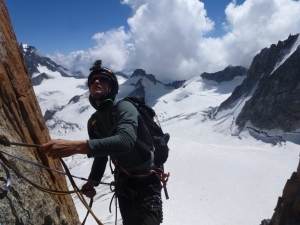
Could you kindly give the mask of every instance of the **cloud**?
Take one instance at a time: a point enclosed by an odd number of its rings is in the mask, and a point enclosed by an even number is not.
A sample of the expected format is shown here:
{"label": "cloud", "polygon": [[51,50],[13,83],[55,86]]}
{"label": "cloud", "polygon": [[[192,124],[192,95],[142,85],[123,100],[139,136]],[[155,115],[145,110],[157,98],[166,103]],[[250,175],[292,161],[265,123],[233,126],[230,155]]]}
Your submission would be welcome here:
{"label": "cloud", "polygon": [[52,60],[73,71],[80,71],[84,74],[89,75],[89,69],[93,62],[98,59],[102,60],[105,67],[109,67],[115,71],[120,71],[124,69],[128,60],[131,51],[134,51],[134,47],[128,43],[127,43],[130,39],[131,35],[124,31],[124,27],[120,27],[120,28],[107,31],[107,32],[96,33],[92,38],[95,42],[96,45],[86,51],[81,50],[81,51],[72,52],[68,55],[64,55],[58,52],[54,56],[50,56]]}
{"label": "cloud", "polygon": [[299,33],[300,29],[300,17],[298,16],[300,12],[300,1],[282,0],[246,0],[243,5],[238,6],[234,3],[230,3],[227,7],[225,11],[227,18],[227,24],[230,29],[226,35],[222,39],[223,47],[226,52],[230,53],[227,58],[232,62],[237,62],[233,64],[238,64],[246,66],[250,66],[253,58],[262,48],[268,47],[272,44],[276,44],[280,40],[285,40],[291,34]]}
{"label": "cloud", "polygon": [[51,57],[56,62],[68,68],[78,69],[87,71],[92,62],[97,59],[102,59],[105,66],[109,67],[115,71],[130,70],[141,68],[154,75],[159,79],[172,79],[176,80],[187,79],[197,76],[203,72],[213,72],[221,70],[230,65],[242,65],[249,68],[254,56],[262,49],[287,38],[289,34],[297,34],[300,29],[300,2],[289,0],[247,0],[241,5],[237,5],[234,0],[224,9],[226,16],[224,23],[225,35],[218,38],[209,37],[209,31],[214,30],[214,22],[208,17],[203,3],[197,0],[166,0],[162,1],[150,0],[123,0],[121,4],[127,4],[132,8],[133,14],[127,21],[130,29],[126,31],[123,27],[105,32],[95,34],[92,38],[95,42],[95,46],[85,51],[73,52],[65,56],[59,53]]}

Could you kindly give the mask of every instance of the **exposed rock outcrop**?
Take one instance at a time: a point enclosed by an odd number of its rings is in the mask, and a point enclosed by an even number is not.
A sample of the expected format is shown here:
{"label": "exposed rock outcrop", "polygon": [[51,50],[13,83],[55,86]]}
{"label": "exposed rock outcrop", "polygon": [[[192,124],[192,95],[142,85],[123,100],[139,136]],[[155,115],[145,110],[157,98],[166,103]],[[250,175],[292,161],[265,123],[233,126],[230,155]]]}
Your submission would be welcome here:
{"label": "exposed rock outcrop", "polygon": [[257,89],[250,99],[245,105],[237,118],[236,123],[241,130],[248,121],[251,121],[252,125],[257,128],[270,130],[273,129],[279,129],[285,132],[290,132],[300,128],[300,63],[300,48],[298,47],[296,51],[276,70],[270,76],[266,76],[260,80],[259,85]]}
{"label": "exposed rock outcrop", "polygon": [[172,87],[176,89],[177,89],[183,86],[183,85],[186,81],[187,80],[183,80],[181,81],[175,81],[166,85],[167,86]]}
{"label": "exposed rock outcrop", "polygon": [[135,86],[135,87],[134,91],[128,94],[128,96],[138,96],[144,98],[145,98],[146,93],[145,88],[143,84],[143,81],[144,77],[147,81],[148,80],[155,85],[162,85],[168,88],[175,88],[175,89],[180,87],[185,83],[185,79],[184,81],[174,81],[173,83],[165,84],[157,80],[155,76],[151,74],[146,74],[146,72],[142,69],[135,69],[133,73],[130,78],[137,78],[139,79],[135,79],[135,83],[132,83],[130,84]]}
{"label": "exposed rock outcrop", "polygon": [[133,73],[131,77],[133,77],[140,76],[145,77],[151,81],[152,81],[155,85],[157,81],[154,75],[150,74],[146,74],[146,72],[142,69],[136,69]]}
{"label": "exposed rock outcrop", "polygon": [[145,71],[146,70],[140,69],[135,69],[132,75],[131,76],[131,77],[140,76],[146,76],[147,75]]}
{"label": "exposed rock outcrop", "polygon": [[138,96],[142,98],[145,98],[145,94],[146,94],[144,85],[142,83],[142,79],[141,79],[135,84],[135,88],[134,91],[133,91],[127,95],[130,96]]}
{"label": "exposed rock outcrop", "polygon": [[223,110],[234,108],[243,101],[248,98],[250,99],[245,102],[241,111],[238,115],[235,122],[240,131],[249,123],[258,130],[265,130],[278,129],[287,132],[294,131],[300,127],[300,66],[299,62],[300,58],[300,49],[297,43],[299,43],[298,38],[299,34],[295,35],[290,35],[286,41],[279,41],[277,45],[273,44],[268,48],[263,49],[259,54],[255,56],[245,79],[242,84],[235,89],[230,97],[222,103],[218,109],[217,114]]}
{"label": "exposed rock outcrop", "polygon": [[71,73],[65,68],[59,65],[58,65],[49,58],[43,56],[39,54],[36,48],[32,46],[27,46],[21,45],[20,47],[25,60],[30,76],[31,77],[35,74],[40,72],[38,69],[39,66],[44,66],[49,70],[53,72],[57,71],[61,73],[62,76],[67,77],[73,76],[73,74]]}
{"label": "exposed rock outcrop", "polygon": [[32,85],[35,86],[39,85],[41,84],[43,80],[48,79],[49,79],[49,78],[46,73],[42,73],[38,75],[39,76],[33,77],[31,79]]}
{"label": "exposed rock outcrop", "polygon": [[135,87],[134,91],[128,94],[128,96],[138,96],[142,98],[145,98],[145,88],[143,84],[142,83],[143,78],[145,78],[149,80],[155,84],[156,86],[157,81],[154,75],[150,74],[151,75],[146,74],[146,72],[142,69],[136,69],[131,76],[131,78],[138,77],[142,77],[138,80],[137,80],[136,84],[133,84]]}
{"label": "exposed rock outcrop", "polygon": [[[29,73],[26,67],[25,62],[17,41],[12,27],[7,9],[3,0],[0,0],[0,134],[6,134],[9,139],[14,142],[34,143],[41,144],[50,139],[50,137],[31,83]],[[76,210],[72,199],[70,195],[51,195],[40,191],[34,188],[20,177],[12,173],[12,184],[10,189],[6,192],[0,193],[0,224],[47,224],[68,225],[80,224]],[[9,158],[17,167],[22,174],[32,181],[46,188],[60,190],[68,190],[65,177],[56,173],[47,171],[27,163],[15,159]],[[11,146],[7,147],[0,146],[0,148],[8,153],[31,160],[36,161],[55,169],[63,170],[58,160],[49,159],[35,148]],[[0,168],[0,185],[5,184],[6,175],[4,171]]]}
{"label": "exposed rock outcrop", "polygon": [[268,221],[267,225],[296,225],[300,224],[300,161],[297,170],[297,172],[293,172],[290,179],[288,179],[283,190],[283,194],[282,196],[278,198],[277,204],[274,210],[274,213],[270,221]]}
{"label": "exposed rock outcrop", "polygon": [[240,76],[245,76],[247,72],[247,70],[245,67],[239,66],[229,66],[224,69],[224,70],[213,73],[202,73],[200,76],[205,79],[215,81],[219,83],[233,80],[235,77]]}
{"label": "exposed rock outcrop", "polygon": [[255,56],[250,67],[248,71],[245,79],[242,84],[235,88],[231,96],[220,105],[218,111],[225,109],[234,107],[234,105],[238,99],[248,94],[257,83],[261,77],[268,77],[275,67],[276,64],[284,57],[294,44],[298,37],[298,35],[291,36],[285,41],[279,41],[277,45],[273,44],[270,48],[266,48],[262,49],[260,53]]}

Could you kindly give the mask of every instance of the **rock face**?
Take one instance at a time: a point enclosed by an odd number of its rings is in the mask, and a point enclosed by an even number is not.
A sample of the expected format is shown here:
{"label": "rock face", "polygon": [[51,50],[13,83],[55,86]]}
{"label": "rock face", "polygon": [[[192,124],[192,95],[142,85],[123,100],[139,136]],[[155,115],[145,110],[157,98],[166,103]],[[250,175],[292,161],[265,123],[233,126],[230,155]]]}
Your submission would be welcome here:
{"label": "rock face", "polygon": [[133,73],[130,78],[141,78],[137,80],[136,83],[134,83],[130,84],[135,86],[135,87],[134,91],[128,94],[128,96],[138,96],[144,98],[146,94],[145,87],[143,84],[143,81],[142,81],[144,78],[148,80],[155,85],[160,84],[166,86],[164,87],[168,87],[175,88],[176,89],[180,87],[184,84],[185,80],[181,81],[174,81],[173,83],[165,84],[157,80],[155,76],[151,74],[146,74],[145,70],[141,69],[135,69]]}
{"label": "rock face", "polygon": [[300,67],[299,61],[300,59],[300,48],[298,47],[295,51],[291,52],[294,47],[299,35],[290,35],[286,41],[279,41],[277,45],[273,44],[270,48],[263,49],[259,54],[255,56],[243,83],[235,89],[230,97],[220,105],[218,112],[235,107],[238,102],[249,95],[251,98],[247,101],[236,119],[236,123],[241,131],[249,121],[255,128],[268,130],[275,129],[279,129],[285,132],[293,131],[300,127]]}
{"label": "rock face", "polygon": [[294,131],[300,127],[300,63],[300,48],[298,47],[296,51],[275,71],[270,76],[266,76],[261,79],[258,88],[249,101],[245,105],[243,109],[237,118],[236,122],[239,127],[243,128],[248,120],[257,128],[270,130],[273,129],[279,129],[288,132]]}
{"label": "rock face", "polygon": [[41,73],[38,69],[39,66],[43,66],[47,67],[47,69],[53,72],[57,71],[61,73],[62,76],[67,77],[73,76],[74,75],[67,70],[68,69],[61,67],[63,66],[58,65],[49,58],[43,56],[39,54],[36,48],[32,46],[28,46],[22,45],[20,47],[26,63],[30,76],[31,77],[36,73]]}
{"label": "rock face", "polygon": [[[3,0],[0,0],[0,134],[5,134],[11,141],[16,142],[33,143],[40,144],[51,139],[46,126],[32,86],[27,68],[12,27],[7,9]],[[12,184],[10,189],[6,192],[0,192],[0,224],[44,224],[71,225],[80,223],[73,201],[70,195],[51,195],[40,191],[34,188],[24,180],[12,172]],[[46,188],[58,190],[68,190],[65,177],[56,173],[45,170],[35,166],[7,156],[23,175],[33,182]],[[21,147],[15,146],[5,147],[0,144],[0,148],[7,153],[38,162],[55,169],[63,170],[58,160],[53,160],[46,157],[33,147]],[[2,188],[5,184],[6,180],[6,175],[2,168],[0,170],[0,184]]]}
{"label": "rock face", "polygon": [[229,66],[224,69],[224,70],[214,73],[202,73],[200,76],[205,79],[215,81],[219,83],[226,81],[230,81],[234,79],[234,78],[238,76],[242,76],[246,75],[247,70],[245,67],[239,66]]}
{"label": "rock face", "polygon": [[[145,98],[145,93],[146,95],[144,84],[143,86],[142,79],[139,79],[135,85],[135,87],[134,91],[128,94],[128,96],[138,96],[144,98]],[[157,81],[154,75],[150,74],[149,75],[142,69],[136,69],[131,76],[131,78],[138,77],[146,78],[147,79],[154,83],[156,86]]]}
{"label": "rock face", "polygon": [[282,196],[278,198],[278,201],[276,206],[274,210],[274,213],[270,221],[268,221],[267,225],[296,225],[300,224],[300,162],[297,169],[297,172],[292,173],[291,178],[287,180],[286,184],[283,190],[283,194]]}
{"label": "rock face", "polygon": [[180,81],[175,81],[166,85],[167,86],[172,87],[176,89],[177,89],[183,86],[183,85],[186,81],[187,80],[182,80]]}
{"label": "rock face", "polygon": [[154,75],[150,74],[146,74],[146,72],[142,69],[136,69],[133,73],[131,77],[133,77],[140,76],[145,77],[151,81],[152,81],[155,85],[157,81]]}

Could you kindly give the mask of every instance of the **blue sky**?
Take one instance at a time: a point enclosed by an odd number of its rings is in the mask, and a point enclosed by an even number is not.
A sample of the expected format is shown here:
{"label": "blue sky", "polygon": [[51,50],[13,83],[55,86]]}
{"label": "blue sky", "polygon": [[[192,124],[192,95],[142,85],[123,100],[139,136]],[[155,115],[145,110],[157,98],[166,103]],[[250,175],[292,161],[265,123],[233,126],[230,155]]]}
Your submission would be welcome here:
{"label": "blue sky", "polygon": [[31,1],[17,0],[5,0],[8,9],[13,27],[19,43],[23,43],[34,46],[43,54],[51,58],[57,63],[62,65],[71,70],[80,70],[85,73],[93,60],[101,58],[105,64],[114,70],[125,71],[130,71],[138,67],[146,70],[146,72],[166,78],[173,76],[174,79],[191,78],[203,72],[213,72],[223,69],[228,65],[241,65],[248,67],[255,55],[262,49],[287,38],[289,34],[299,33],[300,29],[300,4],[297,0],[221,0],[217,1],[205,0],[200,1],[196,0],[90,0],[86,1],[54,0]]}
{"label": "blue sky", "polygon": [[[128,29],[127,19],[131,16],[132,12],[130,7],[125,4],[121,4],[120,0],[98,0],[78,1],[62,0],[64,1],[55,0],[29,1],[19,0],[5,0],[18,41],[24,43],[35,46],[44,54],[52,54],[56,51],[67,54],[73,51],[86,49],[93,46],[93,42],[91,38],[95,33],[107,31],[111,29],[123,26]],[[225,34],[221,23],[225,21],[225,15],[224,11],[226,7],[231,1],[229,0],[219,0],[217,1],[206,0],[202,1],[209,17],[215,22],[215,30],[209,32],[208,36],[216,37]],[[243,3],[245,0],[240,0],[236,3]]]}
{"label": "blue sky", "polygon": [[90,0],[86,1],[54,0],[31,1],[17,0],[5,0],[18,41],[24,43],[35,46],[43,53],[48,54],[52,54],[57,50],[66,54],[76,50],[88,48],[93,46],[91,37],[97,32],[109,30],[121,26],[129,27],[126,22],[131,13],[130,7],[126,5],[121,4],[119,0]]}

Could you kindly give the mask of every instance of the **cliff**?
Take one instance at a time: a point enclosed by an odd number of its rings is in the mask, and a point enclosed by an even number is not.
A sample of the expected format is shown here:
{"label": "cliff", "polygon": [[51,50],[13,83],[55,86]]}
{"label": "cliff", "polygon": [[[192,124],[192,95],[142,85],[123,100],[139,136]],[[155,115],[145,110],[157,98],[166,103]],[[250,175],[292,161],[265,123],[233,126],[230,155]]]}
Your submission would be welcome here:
{"label": "cliff", "polygon": [[240,129],[244,128],[248,120],[249,122],[250,120],[254,127],[268,130],[279,129],[285,132],[291,132],[300,128],[300,106],[299,102],[300,92],[300,67],[299,63],[300,57],[300,48],[298,47],[271,75],[262,77],[255,92],[247,102],[237,118],[236,123]]}
{"label": "cliff", "polygon": [[255,56],[252,63],[242,84],[235,88],[231,96],[220,105],[215,116],[223,111],[235,110],[239,106],[241,109],[233,122],[238,126],[238,130],[241,131],[248,128],[252,128],[256,130],[280,130],[284,132],[293,132],[300,128],[300,121],[299,117],[300,107],[299,101],[300,93],[300,70],[299,61],[300,57],[299,38],[299,34],[295,35],[290,35],[287,40],[278,42],[277,45],[273,44],[268,48],[262,49],[260,53]]}
{"label": "cliff", "polygon": [[[0,0],[0,134],[5,134],[11,141],[16,142],[32,143],[41,144],[50,139],[50,137],[34,92],[28,71],[11,24],[9,16],[4,0]],[[51,195],[40,191],[34,188],[16,174],[12,173],[12,184],[10,189],[6,192],[0,192],[0,224],[57,224],[72,225],[80,223],[73,201],[70,195]],[[58,190],[68,190],[66,180],[64,176],[32,165],[13,158],[7,157],[19,170],[23,175],[35,183],[40,185],[46,188]],[[0,145],[1,150],[10,154],[38,162],[55,169],[63,170],[58,160],[53,160],[46,157],[33,147],[19,147],[15,146],[5,147]],[[2,188],[5,185],[6,175],[1,166],[0,173],[0,184]]]}
{"label": "cliff", "polygon": [[283,192],[282,196],[278,198],[277,204],[274,210],[274,213],[271,219],[272,220],[268,220],[267,225],[295,225],[300,224],[300,161],[297,170],[297,172],[293,172],[290,179],[288,179],[283,190]]}

